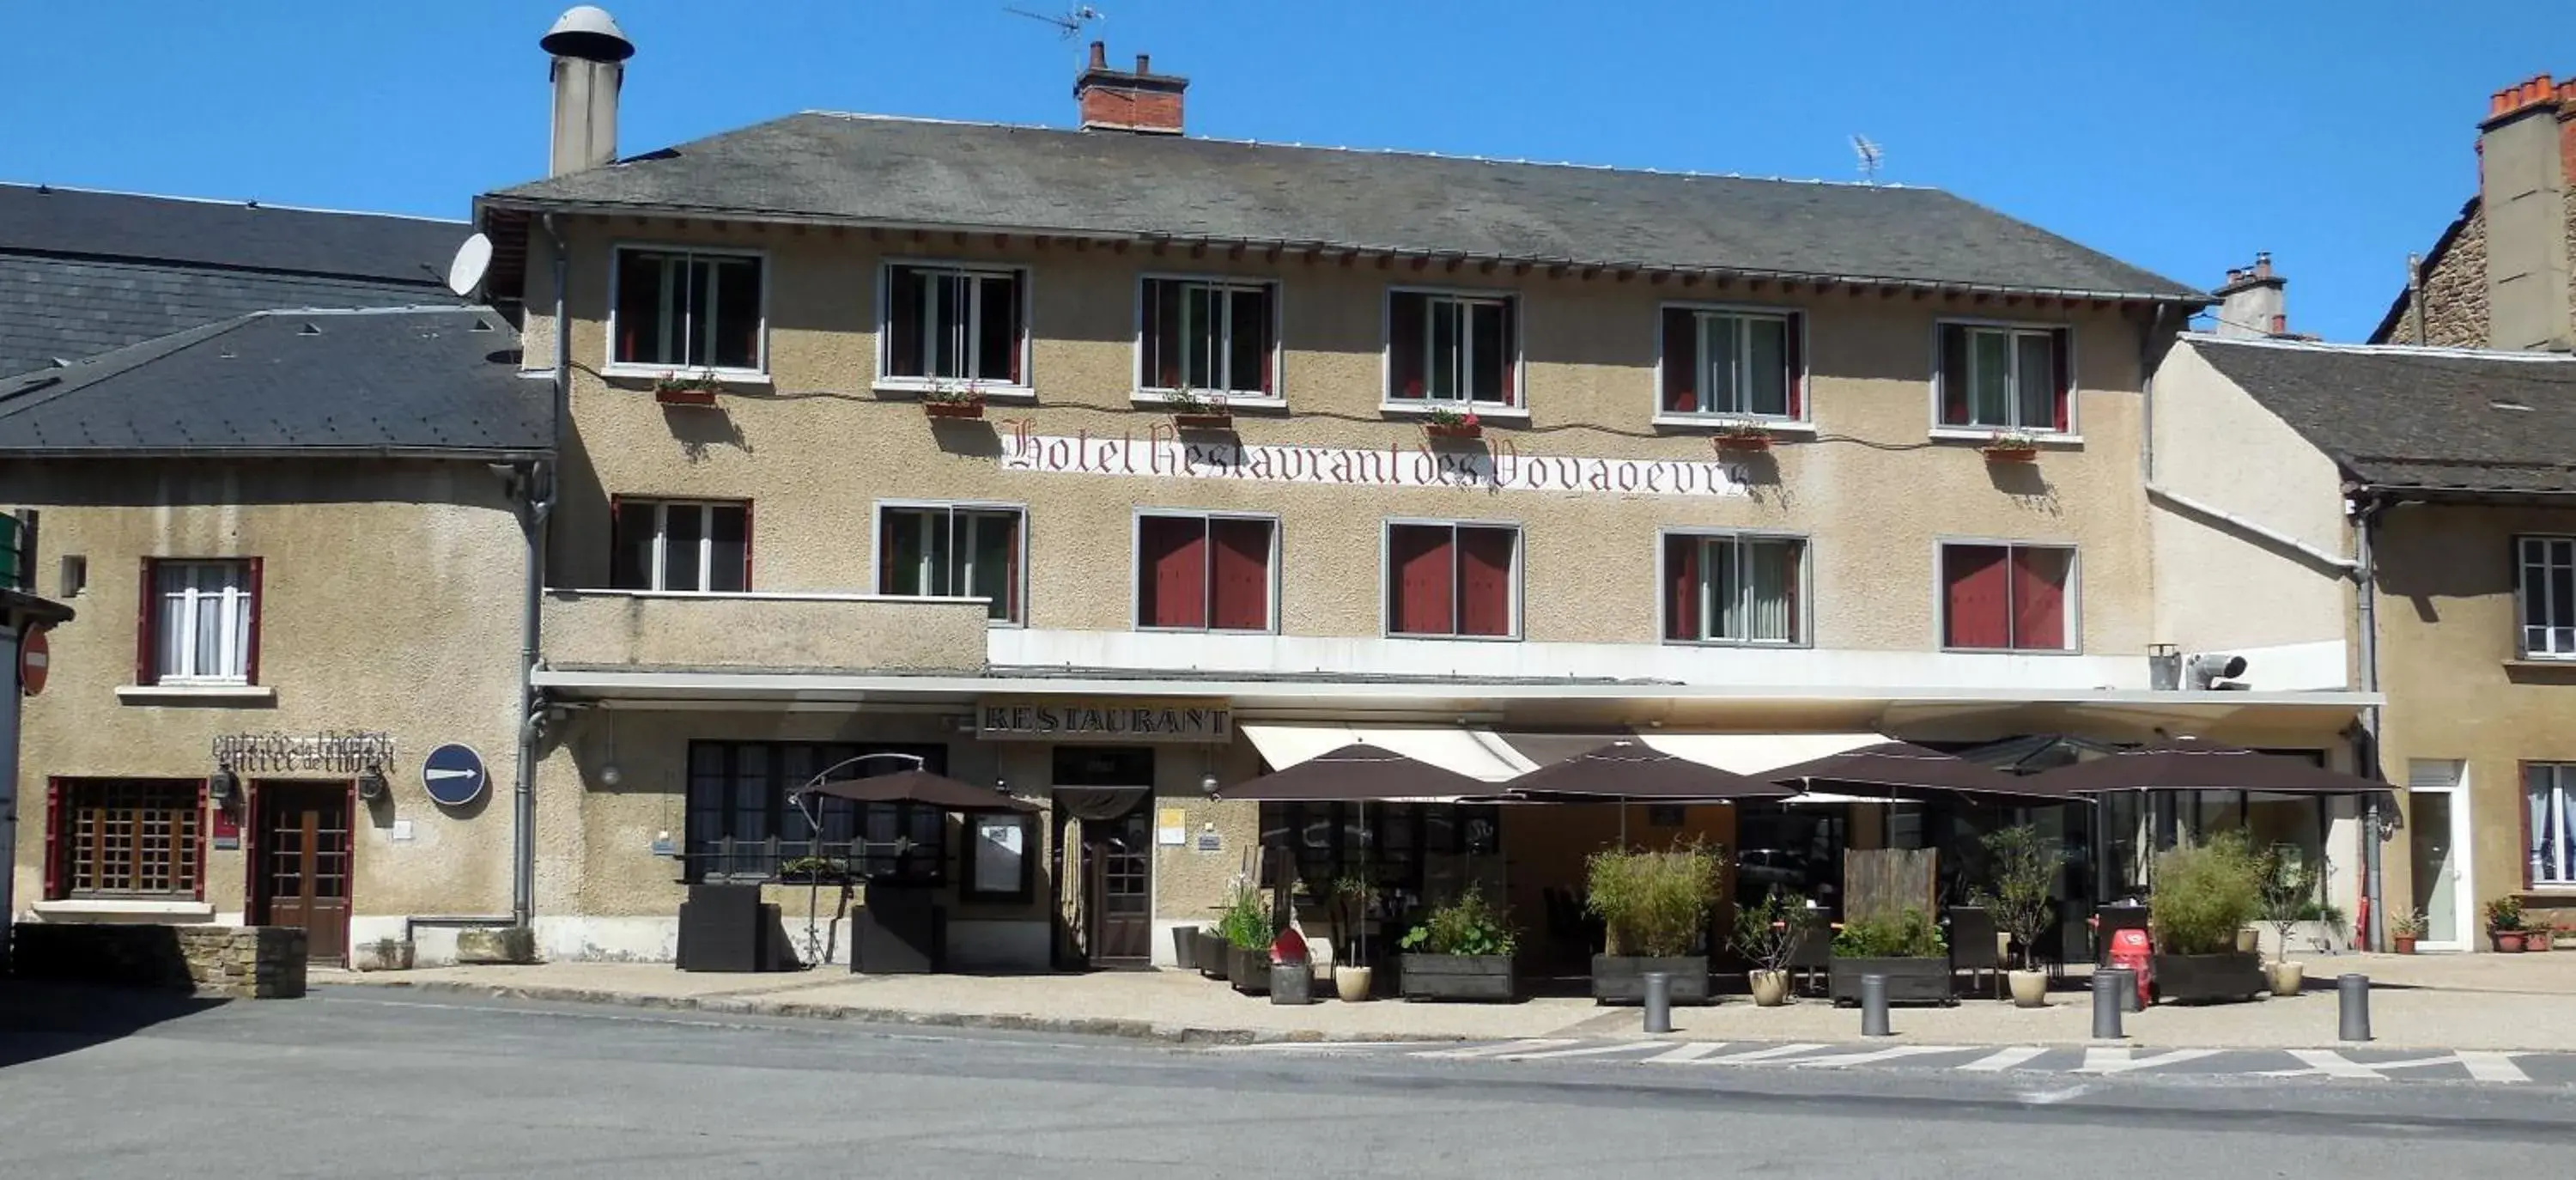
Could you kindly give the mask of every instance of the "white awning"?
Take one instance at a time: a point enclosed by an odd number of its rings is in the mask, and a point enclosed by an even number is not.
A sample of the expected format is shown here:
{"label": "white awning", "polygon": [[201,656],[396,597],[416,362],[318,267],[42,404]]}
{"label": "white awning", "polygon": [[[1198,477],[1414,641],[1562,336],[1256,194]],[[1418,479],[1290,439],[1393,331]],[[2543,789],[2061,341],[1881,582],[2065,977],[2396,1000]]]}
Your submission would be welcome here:
{"label": "white awning", "polygon": [[1740,774],[1757,777],[1778,768],[1894,740],[1878,733],[1679,733],[1656,730],[1639,730],[1639,737],[1649,746],[1667,754]]}
{"label": "white awning", "polygon": [[1354,744],[1384,747],[1410,758],[1483,781],[1500,783],[1537,767],[1491,730],[1471,727],[1414,727],[1240,722],[1236,727],[1255,747],[1273,770],[1283,770],[1335,749]]}

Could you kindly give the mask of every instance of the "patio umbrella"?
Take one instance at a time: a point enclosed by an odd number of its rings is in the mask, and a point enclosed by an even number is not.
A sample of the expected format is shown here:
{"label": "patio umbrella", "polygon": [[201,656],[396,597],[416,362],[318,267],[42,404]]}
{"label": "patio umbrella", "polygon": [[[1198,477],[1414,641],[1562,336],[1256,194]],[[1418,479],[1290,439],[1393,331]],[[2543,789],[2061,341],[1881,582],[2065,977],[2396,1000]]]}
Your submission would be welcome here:
{"label": "patio umbrella", "polygon": [[1029,814],[1039,811],[1037,806],[991,789],[977,786],[923,770],[914,769],[892,774],[824,782],[800,791],[799,795],[818,795],[865,803],[904,803],[924,805],[955,813],[995,812]]}
{"label": "patio umbrella", "polygon": [[2393,794],[2393,788],[2384,782],[2325,769],[2298,759],[2264,754],[2238,747],[2190,739],[2166,739],[2034,775],[2038,785],[2069,794],[2096,794],[2122,791],[2209,790],[2315,796]]}
{"label": "patio umbrella", "polygon": [[1215,796],[1220,799],[1289,802],[1377,801],[1446,803],[1496,796],[1496,786],[1407,756],[1382,746],[1352,744],[1332,750],[1270,774],[1220,789]]}
{"label": "patio umbrella", "polygon": [[1779,768],[1766,774],[1771,781],[1809,793],[1830,794],[1833,788],[1863,788],[1872,796],[1948,792],[1989,799],[2045,803],[2077,801],[2075,793],[2037,780],[2050,776],[2021,777],[2002,773],[1945,753],[1902,742],[1887,742]]}

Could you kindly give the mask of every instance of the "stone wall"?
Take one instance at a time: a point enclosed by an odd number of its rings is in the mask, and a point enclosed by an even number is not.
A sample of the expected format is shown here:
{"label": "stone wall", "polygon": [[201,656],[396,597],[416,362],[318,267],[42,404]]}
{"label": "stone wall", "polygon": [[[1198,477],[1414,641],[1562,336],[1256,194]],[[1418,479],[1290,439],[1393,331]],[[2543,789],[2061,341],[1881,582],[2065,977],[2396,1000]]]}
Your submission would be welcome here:
{"label": "stone wall", "polygon": [[2420,308],[2409,305],[2391,326],[2388,337],[2376,343],[2416,345],[2416,315],[2422,313],[2423,345],[2441,347],[2486,348],[2488,323],[2485,227],[2482,210],[2472,210],[2452,243],[2423,263]]}
{"label": "stone wall", "polygon": [[306,991],[307,935],[301,928],[71,923],[15,924],[11,957],[14,973],[21,978],[190,990],[202,995],[236,998],[297,998]]}

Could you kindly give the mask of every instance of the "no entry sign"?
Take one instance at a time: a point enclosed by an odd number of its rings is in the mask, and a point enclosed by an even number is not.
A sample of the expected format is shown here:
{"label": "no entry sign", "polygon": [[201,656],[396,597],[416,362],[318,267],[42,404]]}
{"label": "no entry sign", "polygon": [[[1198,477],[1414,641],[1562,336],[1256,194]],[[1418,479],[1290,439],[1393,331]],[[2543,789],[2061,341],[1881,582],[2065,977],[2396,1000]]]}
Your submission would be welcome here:
{"label": "no entry sign", "polygon": [[45,685],[49,667],[50,649],[46,629],[31,626],[22,632],[20,641],[19,674],[22,692],[29,697],[39,694]]}

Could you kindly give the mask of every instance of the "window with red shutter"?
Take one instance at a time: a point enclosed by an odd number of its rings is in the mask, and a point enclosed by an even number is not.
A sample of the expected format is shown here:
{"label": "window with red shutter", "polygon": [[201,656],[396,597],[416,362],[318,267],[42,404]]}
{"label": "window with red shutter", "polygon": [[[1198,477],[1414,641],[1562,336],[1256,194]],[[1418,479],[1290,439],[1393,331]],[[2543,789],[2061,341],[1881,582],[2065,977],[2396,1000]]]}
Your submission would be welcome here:
{"label": "window with red shutter", "polygon": [[1388,400],[1419,400],[1426,396],[1426,380],[1428,297],[1419,293],[1398,291],[1389,294],[1388,363]]}
{"label": "window with red shutter", "polygon": [[1967,329],[1958,325],[1942,325],[1937,333],[1939,354],[1937,364],[1940,386],[1941,424],[1947,426],[1967,426],[1973,424],[1970,409],[1970,367]]}
{"label": "window with red shutter", "polygon": [[1513,634],[1512,586],[1517,529],[1461,526],[1457,529],[1459,635],[1497,637]]}
{"label": "window with red shutter", "polygon": [[1693,641],[1701,639],[1701,554],[1704,538],[1691,534],[1668,534],[1663,543],[1665,637],[1670,640]]}
{"label": "window with red shutter", "polygon": [[2011,647],[2011,622],[2009,601],[2008,550],[2002,546],[1952,545],[1942,548],[1944,593],[1943,646],[1952,648],[2003,649]]}
{"label": "window with red shutter", "polygon": [[1482,405],[1518,406],[1517,298],[1509,296],[1470,296],[1393,290],[1388,303],[1388,399],[1454,402]]}
{"label": "window with red shutter", "polygon": [[2024,650],[2064,650],[2070,647],[2066,630],[2065,596],[2072,564],[2072,551],[2059,548],[2014,547],[2011,558],[2011,586],[2014,648]]}
{"label": "window with red shutter", "polygon": [[1264,631],[1271,629],[1272,560],[1274,522],[1265,519],[1215,518],[1209,524],[1212,558],[1210,627],[1225,630]]}
{"label": "window with red shutter", "polygon": [[710,251],[625,248],[616,253],[611,362],[624,365],[757,372],[765,368],[763,286],[764,260],[756,255]]}
{"label": "window with red shutter", "polygon": [[1208,554],[1207,519],[1195,516],[1143,516],[1138,521],[1139,570],[1138,617],[1139,626],[1197,629],[1208,625]]}
{"label": "window with red shutter", "polygon": [[948,381],[1011,386],[1026,386],[1025,271],[922,264],[888,264],[885,306],[880,313],[880,329],[886,336],[881,377],[928,382]]}
{"label": "window with red shutter", "polygon": [[1140,369],[1147,389],[1182,390],[1257,398],[1271,394],[1274,347],[1273,284],[1156,277],[1143,280]]}
{"label": "window with red shutter", "polygon": [[2071,424],[2071,335],[2067,329],[1945,324],[1938,332],[1941,426],[2043,433],[2067,431]]}
{"label": "window with red shutter", "polygon": [[1455,560],[1451,526],[1401,524],[1388,526],[1389,625],[1394,633],[1416,635],[1450,635],[1455,633]]}

